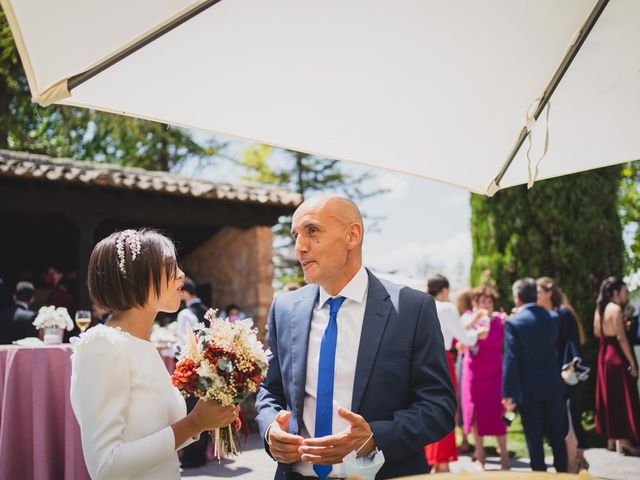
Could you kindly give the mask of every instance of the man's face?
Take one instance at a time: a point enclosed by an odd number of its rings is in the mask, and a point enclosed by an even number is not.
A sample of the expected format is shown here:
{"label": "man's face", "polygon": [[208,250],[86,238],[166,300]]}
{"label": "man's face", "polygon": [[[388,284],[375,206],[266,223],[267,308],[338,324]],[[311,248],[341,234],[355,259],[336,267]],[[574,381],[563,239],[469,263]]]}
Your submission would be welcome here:
{"label": "man's face", "polygon": [[295,252],[303,270],[305,282],[322,286],[340,276],[347,261],[349,250],[349,244],[348,225],[341,221],[332,207],[325,205],[314,207],[302,207],[294,213],[292,221],[292,236],[295,242]]}

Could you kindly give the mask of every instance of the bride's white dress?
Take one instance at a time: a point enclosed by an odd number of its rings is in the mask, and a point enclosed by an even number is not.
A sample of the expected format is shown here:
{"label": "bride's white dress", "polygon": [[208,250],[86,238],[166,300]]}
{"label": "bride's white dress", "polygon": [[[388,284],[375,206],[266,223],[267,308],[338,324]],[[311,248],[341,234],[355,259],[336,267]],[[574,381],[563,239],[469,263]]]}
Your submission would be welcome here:
{"label": "bride's white dress", "polygon": [[80,426],[84,456],[89,473],[93,479],[150,479],[159,480],[180,478],[180,468],[175,446],[172,424],[186,415],[185,402],[176,388],[171,385],[169,374],[155,347],[151,342],[140,339],[114,328],[98,325],[84,333],[74,345],[74,353],[72,359],[71,400],[73,409]]}

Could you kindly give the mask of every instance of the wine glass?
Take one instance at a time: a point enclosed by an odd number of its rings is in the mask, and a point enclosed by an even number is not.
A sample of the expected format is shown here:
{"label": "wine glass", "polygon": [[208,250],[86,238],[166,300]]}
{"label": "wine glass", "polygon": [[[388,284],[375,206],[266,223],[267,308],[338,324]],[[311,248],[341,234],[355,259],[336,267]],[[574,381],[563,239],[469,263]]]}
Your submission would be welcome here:
{"label": "wine glass", "polygon": [[75,315],[75,322],[78,328],[83,332],[90,326],[91,322],[91,312],[84,310],[78,310]]}

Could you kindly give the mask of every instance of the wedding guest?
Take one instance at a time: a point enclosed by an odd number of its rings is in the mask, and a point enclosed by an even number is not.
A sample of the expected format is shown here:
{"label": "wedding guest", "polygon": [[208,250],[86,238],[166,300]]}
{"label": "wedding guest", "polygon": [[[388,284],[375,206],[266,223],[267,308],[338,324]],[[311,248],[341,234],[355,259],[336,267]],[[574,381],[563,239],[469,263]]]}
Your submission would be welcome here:
{"label": "wedding guest", "polygon": [[[581,346],[584,342],[585,338],[584,332],[575,312],[564,293],[552,277],[542,277],[537,280],[537,305],[547,310],[558,318],[558,328],[559,332],[557,346],[557,352],[560,365],[569,364],[575,357],[582,358]],[[577,394],[582,383],[567,386],[567,394],[566,398],[568,414],[570,419],[568,433],[565,439],[568,457],[567,472],[576,473],[583,469],[588,469],[589,465],[584,456],[584,451],[587,447],[587,438],[582,423],[582,411]]]}
{"label": "wedding guest", "polygon": [[189,277],[183,278],[183,287],[181,293],[185,307],[178,312],[177,319],[176,333],[177,339],[177,347],[182,348],[184,344],[187,326],[188,324],[193,331],[198,323],[208,323],[204,316],[209,309],[197,295],[195,282]]}
{"label": "wedding guest", "polygon": [[27,337],[37,337],[38,333],[32,323],[36,315],[30,308],[34,301],[35,297],[35,290],[34,285],[30,282],[22,281],[17,283],[13,299],[13,305],[7,307],[0,311],[0,344],[10,344],[14,341]]}
{"label": "wedding guest", "polygon": [[257,420],[267,453],[278,462],[275,480],[323,479],[347,476],[341,460],[354,449],[361,458],[382,450],[385,461],[375,478],[382,479],[425,473],[429,470],[423,447],[446,436],[454,426],[455,400],[433,297],[422,292],[381,280],[365,268],[362,261],[363,221],[357,206],[345,197],[310,197],[293,214],[291,231],[295,244],[295,252],[304,273],[305,287],[277,296],[272,304],[269,317],[269,370],[256,398]]}
{"label": "wedding guest", "polygon": [[92,301],[92,308],[91,306],[93,321],[93,326],[100,324],[105,324],[111,316],[111,312]]}
{"label": "wedding guest", "polygon": [[624,308],[622,314],[623,322],[629,343],[631,347],[640,344],[639,332],[639,317],[635,310],[634,306],[628,303]]}
{"label": "wedding guest", "polygon": [[543,434],[547,436],[553,452],[554,465],[557,472],[567,472],[567,451],[564,439],[567,432],[567,420],[565,396],[566,388],[561,376],[557,353],[558,329],[558,318],[537,305],[537,282],[531,278],[524,278],[515,282],[512,288],[516,311],[505,323],[503,382],[503,403],[508,411],[519,409],[530,458],[531,469],[535,471],[546,471],[543,444]]}
{"label": "wedding guest", "polygon": [[481,286],[474,289],[472,299],[473,311],[463,317],[463,324],[488,328],[487,338],[478,341],[474,347],[465,346],[465,353],[462,378],[463,392],[462,406],[464,426],[464,430],[467,434],[471,432],[475,442],[475,456],[483,468],[486,461],[486,455],[484,447],[484,436],[496,436],[500,452],[502,470],[509,470],[510,464],[506,441],[506,426],[502,419],[504,411],[501,401],[502,363],[502,346],[504,335],[504,315],[494,311],[494,304],[498,297],[496,291],[486,286]]}
{"label": "wedding guest", "polygon": [[[177,342],[177,346],[181,351],[184,347],[185,339],[188,324],[193,331],[198,323],[209,323],[204,317],[209,307],[205,305],[197,295],[195,282],[190,277],[184,277],[183,281],[182,298],[185,303],[185,308],[178,313],[176,330]],[[190,445],[186,446],[183,450],[183,457],[181,463],[182,468],[196,468],[207,464],[207,445],[208,437],[207,433],[201,433],[199,439]],[[195,407],[198,401],[197,397],[191,395],[186,400],[187,412],[191,412]]]}
{"label": "wedding guest", "polygon": [[239,320],[245,319],[245,315],[242,312],[239,306],[235,304],[230,304],[225,307],[225,309],[223,313],[223,317],[229,318],[229,320],[233,322]]}
{"label": "wedding guest", "polygon": [[45,283],[52,288],[51,289],[46,300],[47,305],[53,305],[57,307],[65,307],[71,314],[75,304],[73,298],[69,292],[67,287],[64,282],[64,276],[63,269],[58,266],[50,266],[47,271],[45,278]]}
{"label": "wedding guest", "polygon": [[640,455],[640,449],[632,445],[640,440],[640,405],[636,383],[638,372],[625,330],[622,318],[623,307],[628,301],[629,295],[626,283],[615,277],[609,277],[602,282],[596,304],[596,310],[594,316],[594,332],[599,341],[596,390],[596,432],[607,435],[609,448],[614,448],[621,454]]}
{"label": "wedding guest", "polygon": [[[462,394],[462,381],[464,354],[464,345],[455,343],[458,354],[456,359],[455,368],[457,383],[458,404],[457,405],[456,419],[457,425],[461,431],[461,442],[458,448],[458,453],[468,453],[474,449],[468,442],[468,436],[464,430],[462,410],[463,397]],[[472,302],[473,288],[467,288],[457,293],[456,298],[456,307],[458,311],[460,322],[464,314],[471,311],[473,307]]]}
{"label": "wedding guest", "polygon": [[82,334],[74,346],[72,361],[71,399],[73,409],[80,426],[84,458],[92,479],[180,479],[180,467],[176,451],[197,438],[202,432],[227,425],[234,421],[238,410],[232,407],[223,407],[215,401],[199,401],[193,410],[187,415],[185,403],[178,390],[172,386],[168,372],[154,344],[149,341],[153,321],[159,311],[174,312],[179,306],[184,273],[178,267],[173,242],[152,229],[118,231],[99,242],[91,254],[88,272],[88,287],[92,300],[114,313],[106,325],[98,325]]}
{"label": "wedding guest", "polygon": [[[485,326],[481,329],[465,328],[461,323],[457,308],[449,300],[450,289],[448,279],[441,275],[436,275],[428,279],[428,293],[434,297],[439,320],[444,340],[444,345],[454,390],[458,390],[454,368],[454,363],[457,351],[453,345],[454,340],[463,345],[474,347],[478,341],[487,338],[488,330]],[[439,441],[425,446],[425,452],[428,463],[433,468],[432,473],[449,472],[449,463],[458,460],[455,435],[455,428],[448,435]]]}

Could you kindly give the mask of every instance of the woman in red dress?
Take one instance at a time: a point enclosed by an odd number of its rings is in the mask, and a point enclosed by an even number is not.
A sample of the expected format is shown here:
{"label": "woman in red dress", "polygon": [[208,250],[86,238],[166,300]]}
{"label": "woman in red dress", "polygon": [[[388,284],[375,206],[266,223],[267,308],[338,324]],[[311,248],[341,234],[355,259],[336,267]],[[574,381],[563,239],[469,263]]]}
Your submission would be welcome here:
{"label": "woman in red dress", "polygon": [[[447,278],[441,275],[436,275],[428,279],[428,291],[434,298],[443,336],[444,344],[454,390],[457,391],[456,377],[454,368],[455,356],[454,340],[464,345],[475,346],[478,340],[486,338],[488,333],[488,329],[473,329],[471,323],[465,328],[460,321],[460,316],[458,310],[449,300],[449,283]],[[435,473],[449,472],[449,463],[458,460],[454,428],[449,434],[439,441],[425,446],[425,453],[428,463]]]}
{"label": "woman in red dress", "polygon": [[640,404],[636,382],[638,373],[622,320],[622,307],[628,300],[629,295],[626,285],[617,277],[609,277],[602,283],[597,301],[597,307],[594,317],[594,332],[599,339],[599,346],[596,393],[596,431],[607,436],[610,450],[614,448],[621,454],[640,455],[640,449],[633,447],[640,439]]}

